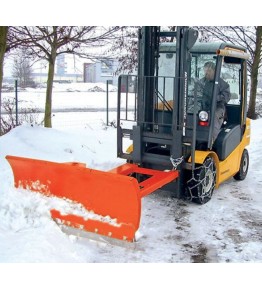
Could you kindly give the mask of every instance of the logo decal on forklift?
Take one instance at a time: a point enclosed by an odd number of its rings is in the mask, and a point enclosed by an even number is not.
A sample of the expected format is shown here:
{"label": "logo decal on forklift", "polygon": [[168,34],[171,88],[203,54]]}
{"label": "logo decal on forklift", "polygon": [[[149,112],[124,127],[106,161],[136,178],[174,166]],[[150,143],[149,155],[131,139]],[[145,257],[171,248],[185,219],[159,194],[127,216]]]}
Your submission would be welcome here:
{"label": "logo decal on forklift", "polygon": [[186,111],[187,95],[187,82],[188,84],[187,77],[187,73],[185,70],[185,74],[184,89],[184,121],[183,119],[184,123],[186,119]]}

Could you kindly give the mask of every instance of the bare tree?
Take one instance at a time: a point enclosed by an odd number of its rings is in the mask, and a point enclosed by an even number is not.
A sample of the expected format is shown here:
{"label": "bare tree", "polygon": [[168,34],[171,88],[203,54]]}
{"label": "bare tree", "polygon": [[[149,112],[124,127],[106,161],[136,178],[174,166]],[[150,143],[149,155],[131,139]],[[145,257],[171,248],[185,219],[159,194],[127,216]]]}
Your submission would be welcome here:
{"label": "bare tree", "polygon": [[252,119],[253,119],[257,118],[256,109],[256,99],[257,91],[258,79],[258,75],[259,69],[261,65],[261,55],[262,35],[262,26],[258,26],[257,28],[256,26],[256,35],[254,53],[253,57],[253,62],[251,68],[251,78],[250,97],[248,111],[248,116]]}
{"label": "bare tree", "polygon": [[33,84],[32,73],[33,71],[32,66],[29,59],[26,56],[26,52],[22,49],[23,50],[19,51],[18,55],[15,56],[12,71],[12,76],[18,80],[21,87],[25,87],[29,85],[31,86]]}
{"label": "bare tree", "polygon": [[138,61],[137,56],[138,58],[138,31],[139,27],[137,26],[126,26],[128,27],[123,27],[121,28],[121,32],[114,42],[111,48],[110,47],[110,52],[112,56],[117,58],[120,64],[116,72],[117,73],[124,71],[128,73],[132,73],[137,69]]}
{"label": "bare tree", "polygon": [[2,90],[3,72],[4,57],[6,52],[7,40],[8,27],[6,26],[0,26],[0,134],[2,129],[1,126],[1,120],[2,114],[1,116],[2,100],[1,92]]}
{"label": "bare tree", "polygon": [[3,76],[3,68],[5,55],[11,51],[12,50],[20,46],[21,42],[20,40],[19,40],[14,37],[14,33],[15,33],[13,29],[15,27],[7,26],[0,26],[0,101],[1,99],[1,92]]}
{"label": "bare tree", "polygon": [[7,53],[20,46],[20,41],[15,38],[14,35],[13,27],[9,26],[0,26],[0,133],[2,129],[1,126],[1,121],[2,117],[1,113],[2,103],[2,97],[1,93],[2,89],[3,73],[4,59]]}
{"label": "bare tree", "polygon": [[[45,116],[44,123],[45,127],[52,127],[51,112],[52,114],[52,91],[55,68],[56,57],[61,54],[75,54],[81,57],[90,58],[94,59],[94,58],[98,57],[98,51],[100,46],[107,45],[115,36],[113,34],[121,28],[117,27],[109,27],[83,26],[79,27],[75,26],[39,26],[29,27],[23,26],[14,28],[16,39],[21,42],[23,46],[27,48],[27,54],[38,59],[45,59],[48,63],[48,73],[45,108]],[[92,48],[92,52],[90,52],[90,48]]]}
{"label": "bare tree", "polygon": [[[137,70],[138,62],[138,36],[139,30],[142,26],[130,26],[126,27],[122,27],[121,31],[122,33],[120,37],[115,41],[111,50],[111,51],[115,56],[118,60],[120,64],[118,68],[117,72],[121,72],[124,71],[128,73],[132,73]],[[162,28],[165,30],[176,31],[177,26],[169,26]],[[168,38],[163,38],[159,41],[166,41],[173,42],[175,37],[170,37]]]}
{"label": "bare tree", "polygon": [[3,76],[3,70],[4,56],[6,52],[7,40],[8,26],[0,26],[0,85],[2,84]]}

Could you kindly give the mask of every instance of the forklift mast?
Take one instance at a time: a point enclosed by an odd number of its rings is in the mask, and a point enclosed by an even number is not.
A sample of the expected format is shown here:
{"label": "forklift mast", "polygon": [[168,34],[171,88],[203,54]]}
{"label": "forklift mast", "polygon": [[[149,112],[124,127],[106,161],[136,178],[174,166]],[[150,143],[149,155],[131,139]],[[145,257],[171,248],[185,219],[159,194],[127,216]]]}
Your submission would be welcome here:
{"label": "forklift mast", "polygon": [[[177,27],[177,31],[161,31],[159,26],[148,26],[142,28],[139,32],[138,76],[119,76],[118,114],[118,156],[127,160],[138,164],[142,167],[157,169],[172,169],[171,155],[173,160],[179,160],[184,154],[183,149],[183,134],[185,119],[185,110],[187,93],[188,65],[190,62],[190,55],[189,51],[197,40],[198,32],[188,27]],[[173,72],[172,75],[160,75],[159,70],[160,53],[159,55],[160,44],[171,41],[175,40],[176,53],[171,53],[167,54],[170,65],[175,66],[170,68]],[[134,124],[132,128],[124,128],[123,122],[129,120],[127,111],[130,107],[131,102],[128,98],[128,91],[131,78],[137,89],[135,95],[135,101],[137,108],[134,112]],[[133,148],[131,153],[123,152],[123,138],[128,137],[133,141]],[[126,81],[126,98],[123,102],[122,87]],[[125,118],[121,117],[125,112]]]}

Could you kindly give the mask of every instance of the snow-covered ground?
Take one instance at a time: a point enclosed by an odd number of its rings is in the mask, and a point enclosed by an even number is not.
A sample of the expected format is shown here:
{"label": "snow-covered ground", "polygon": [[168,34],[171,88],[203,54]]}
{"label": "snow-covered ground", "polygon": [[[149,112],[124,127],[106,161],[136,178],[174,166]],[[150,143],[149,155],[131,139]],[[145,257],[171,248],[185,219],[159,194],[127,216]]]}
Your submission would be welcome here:
{"label": "snow-covered ground", "polygon": [[[159,190],[142,200],[142,217],[137,242],[132,245],[120,246],[73,236],[63,233],[55,222],[50,218],[49,209],[55,204],[51,200],[35,193],[14,188],[11,169],[5,158],[6,155],[16,155],[60,162],[85,162],[88,167],[106,171],[125,162],[116,158],[116,129],[112,127],[105,127],[105,113],[96,112],[95,118],[92,113],[86,112],[84,126],[68,126],[56,124],[53,129],[24,125],[16,128],[0,138],[0,263],[138,263],[232,263],[241,263],[256,264],[260,266],[234,267],[241,274],[231,271],[234,277],[244,281],[237,286],[250,285],[242,288],[258,288],[255,282],[261,270],[262,250],[262,119],[252,121],[252,134],[249,148],[250,162],[248,177],[240,183],[231,178],[216,190],[210,202],[202,206],[172,198],[166,191]],[[88,103],[94,107],[103,107],[106,92],[68,92],[70,87],[66,90],[54,92],[54,102],[57,107],[62,106],[80,108]],[[23,100],[28,100],[38,107],[43,104],[44,92],[28,91],[18,93]],[[197,276],[187,267],[183,267],[189,274],[181,273],[186,279],[192,275],[197,283],[208,277],[209,272],[208,268],[196,269]],[[212,288],[221,282],[221,278],[230,275],[224,267],[214,267]],[[176,272],[180,272],[180,267],[165,267],[161,275],[167,280],[176,280]],[[145,275],[149,278],[155,275],[159,267],[153,267],[151,273],[145,270]],[[115,274],[118,276],[123,268],[118,266],[111,271],[110,277]],[[70,113],[71,124],[74,117],[79,117],[79,113]],[[245,283],[244,275],[246,271],[249,277],[249,283]],[[136,276],[140,276],[142,268],[137,266]],[[236,287],[237,281],[235,280],[230,286]],[[159,286],[166,288],[164,281]],[[221,288],[227,288],[226,283]],[[223,276],[218,271],[223,271]],[[12,97],[10,93],[5,95]],[[116,96],[111,97],[116,100]]]}

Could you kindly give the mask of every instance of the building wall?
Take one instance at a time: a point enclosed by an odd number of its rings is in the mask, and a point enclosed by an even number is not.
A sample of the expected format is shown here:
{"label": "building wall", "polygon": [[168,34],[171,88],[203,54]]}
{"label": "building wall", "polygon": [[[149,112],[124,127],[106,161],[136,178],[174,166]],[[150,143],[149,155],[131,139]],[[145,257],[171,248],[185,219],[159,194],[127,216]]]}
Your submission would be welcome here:
{"label": "building wall", "polygon": [[[66,83],[67,82],[83,82],[83,75],[81,74],[66,74],[62,76],[60,75],[55,74],[54,78],[54,82]],[[32,76],[35,82],[38,83],[46,83],[47,81],[47,74],[45,73],[33,73]]]}
{"label": "building wall", "polygon": [[84,82],[89,82],[94,83],[99,82],[106,83],[108,79],[110,83],[117,86],[118,77],[115,73],[118,63],[116,60],[109,60],[111,61],[105,60],[107,61],[101,61],[93,63],[84,63]]}

